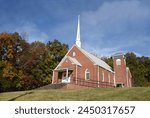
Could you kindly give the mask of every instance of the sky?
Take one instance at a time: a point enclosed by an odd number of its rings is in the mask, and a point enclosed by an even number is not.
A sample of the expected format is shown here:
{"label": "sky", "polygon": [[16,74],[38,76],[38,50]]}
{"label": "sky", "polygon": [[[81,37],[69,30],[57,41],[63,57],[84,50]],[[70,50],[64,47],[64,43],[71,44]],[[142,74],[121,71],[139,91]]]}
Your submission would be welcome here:
{"label": "sky", "polygon": [[40,41],[46,43],[55,39],[58,39],[60,42],[68,44],[70,48],[75,43],[77,30],[77,20],[79,14],[80,16],[80,25],[81,29],[80,34],[81,36],[82,48],[92,53],[94,53],[100,56],[109,56],[117,52],[121,52],[125,53],[130,52],[134,52],[138,56],[146,56],[150,57],[150,0],[0,0],[0,32],[8,32],[12,33],[15,32],[19,32],[22,36],[26,38],[28,42]]}

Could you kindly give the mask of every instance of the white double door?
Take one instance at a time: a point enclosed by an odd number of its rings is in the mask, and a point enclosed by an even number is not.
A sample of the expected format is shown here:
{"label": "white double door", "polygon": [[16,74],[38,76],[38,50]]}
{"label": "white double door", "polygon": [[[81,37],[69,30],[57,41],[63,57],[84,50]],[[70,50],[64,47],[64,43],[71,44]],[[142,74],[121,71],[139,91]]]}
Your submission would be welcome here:
{"label": "white double door", "polygon": [[66,72],[63,72],[62,75],[62,83],[70,83],[70,76],[66,75]]}

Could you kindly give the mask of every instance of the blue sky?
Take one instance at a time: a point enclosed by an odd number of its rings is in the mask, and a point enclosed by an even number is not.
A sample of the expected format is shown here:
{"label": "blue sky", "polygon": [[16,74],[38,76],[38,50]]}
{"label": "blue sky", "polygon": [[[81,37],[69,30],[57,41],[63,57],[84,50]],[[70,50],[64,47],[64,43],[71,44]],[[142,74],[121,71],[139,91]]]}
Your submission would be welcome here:
{"label": "blue sky", "polygon": [[113,54],[116,52],[133,52],[140,56],[150,56],[150,0],[0,0],[0,33],[5,31],[9,32],[13,32],[17,31],[30,42],[36,41],[38,40],[46,43],[46,42],[50,40],[57,39],[64,43],[68,43],[70,47],[74,44],[76,38],[77,22],[77,17],[80,13],[81,23],[81,35],[82,47],[90,52],[95,53],[101,56],[105,56]]}

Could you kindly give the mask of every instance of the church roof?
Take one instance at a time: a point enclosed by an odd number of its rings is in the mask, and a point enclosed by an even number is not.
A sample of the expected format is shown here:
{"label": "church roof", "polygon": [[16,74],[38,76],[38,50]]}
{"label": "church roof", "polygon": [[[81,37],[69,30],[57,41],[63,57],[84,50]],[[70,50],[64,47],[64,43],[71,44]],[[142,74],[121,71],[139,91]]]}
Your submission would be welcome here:
{"label": "church roof", "polygon": [[[73,65],[74,64],[80,66],[82,66],[78,60],[67,55],[69,53],[67,53],[61,61],[54,70],[55,70],[66,60],[64,59],[69,59]],[[68,50],[68,52],[69,52],[69,51]]]}
{"label": "church roof", "polygon": [[77,33],[76,44],[74,45],[73,46],[68,52],[62,60],[55,69],[60,65],[62,65],[60,64],[64,62],[63,61],[67,58],[74,64],[81,66],[82,66],[79,61],[75,58],[68,56],[67,57],[68,54],[75,45],[87,58],[88,58],[96,65],[97,65],[111,72],[113,72],[111,67],[109,65],[99,58],[92,54],[91,54],[83,49],[81,48],[80,33],[80,14],[78,17],[78,22]]}
{"label": "church roof", "polygon": [[75,46],[79,48],[78,49],[88,57],[94,64],[99,66],[111,72],[113,72],[111,67],[105,62],[99,58],[92,54],[88,52],[83,49],[78,47],[79,46]]}
{"label": "church roof", "polygon": [[74,64],[79,65],[77,66],[82,66],[78,60],[69,56],[66,57]]}
{"label": "church roof", "polygon": [[113,53],[112,57],[121,56],[125,55],[121,52],[119,52],[114,54]]}

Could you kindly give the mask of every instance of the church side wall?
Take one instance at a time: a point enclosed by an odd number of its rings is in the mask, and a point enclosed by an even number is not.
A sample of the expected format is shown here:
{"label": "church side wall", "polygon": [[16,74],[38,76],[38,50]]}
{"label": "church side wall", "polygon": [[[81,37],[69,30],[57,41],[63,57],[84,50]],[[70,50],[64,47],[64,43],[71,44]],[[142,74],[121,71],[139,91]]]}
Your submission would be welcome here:
{"label": "church side wall", "polygon": [[[96,65],[75,46],[74,46],[66,56],[69,56],[76,59],[81,65],[82,66],[76,65],[71,63],[69,59],[65,59],[57,69],[60,68],[69,68],[73,70],[72,74],[71,78],[72,76],[72,82],[79,84],[86,84],[84,83],[89,84],[86,86],[101,87],[110,87],[108,86],[109,82],[112,83],[113,83],[113,73],[97,65]],[[90,73],[90,79],[88,80],[85,79],[85,73],[87,69]],[[58,72],[55,72],[54,76],[56,77],[54,77],[55,79],[53,80],[57,81],[58,79]],[[103,78],[103,74],[104,76],[104,81]],[[109,79],[109,75],[110,77],[110,82]],[[77,80],[79,81],[76,81]]]}

